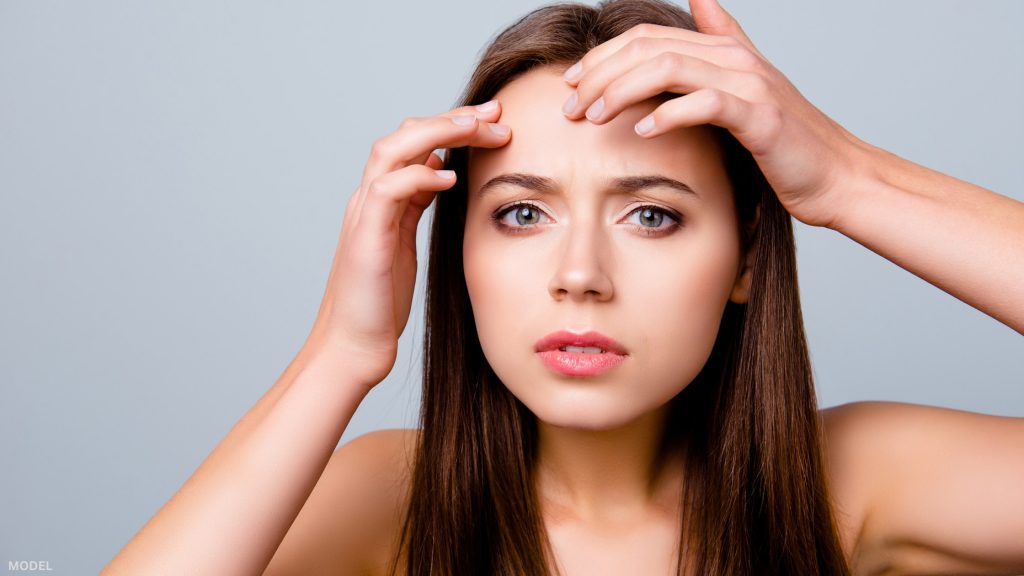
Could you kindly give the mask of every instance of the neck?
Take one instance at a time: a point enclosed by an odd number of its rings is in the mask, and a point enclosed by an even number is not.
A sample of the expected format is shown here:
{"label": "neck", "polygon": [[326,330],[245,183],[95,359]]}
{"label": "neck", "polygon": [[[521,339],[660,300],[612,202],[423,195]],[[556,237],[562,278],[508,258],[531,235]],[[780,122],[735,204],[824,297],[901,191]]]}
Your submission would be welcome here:
{"label": "neck", "polygon": [[661,447],[669,410],[667,405],[618,428],[606,430],[589,430],[560,427],[537,421],[539,438],[536,477],[538,494],[547,514],[556,519],[598,520],[626,520],[658,511],[670,514],[676,514],[682,487],[682,460],[677,452],[662,453]]}

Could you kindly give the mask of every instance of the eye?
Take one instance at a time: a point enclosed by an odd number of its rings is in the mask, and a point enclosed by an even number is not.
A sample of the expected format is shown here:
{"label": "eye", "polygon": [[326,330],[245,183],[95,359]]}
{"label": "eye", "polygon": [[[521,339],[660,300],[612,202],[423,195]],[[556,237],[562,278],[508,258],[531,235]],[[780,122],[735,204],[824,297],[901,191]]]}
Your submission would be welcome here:
{"label": "eye", "polygon": [[[520,233],[535,225],[544,213],[536,206],[529,203],[519,202],[504,208],[500,209],[491,216],[492,221],[501,229],[510,233]],[[509,223],[506,216],[511,214],[513,222]]]}
{"label": "eye", "polygon": [[[548,216],[538,207],[532,203],[519,202],[500,209],[492,215],[491,219],[500,230],[512,234],[518,234],[528,231],[543,218]],[[670,234],[676,229],[681,227],[682,217],[672,211],[652,205],[642,205],[631,212],[628,216],[639,215],[639,224],[632,225],[633,229],[646,236],[658,236]]]}
{"label": "eye", "polygon": [[633,227],[641,233],[652,236],[668,234],[681,226],[682,217],[666,209],[651,205],[645,205],[639,207],[630,213],[629,216],[638,215],[640,224]]}

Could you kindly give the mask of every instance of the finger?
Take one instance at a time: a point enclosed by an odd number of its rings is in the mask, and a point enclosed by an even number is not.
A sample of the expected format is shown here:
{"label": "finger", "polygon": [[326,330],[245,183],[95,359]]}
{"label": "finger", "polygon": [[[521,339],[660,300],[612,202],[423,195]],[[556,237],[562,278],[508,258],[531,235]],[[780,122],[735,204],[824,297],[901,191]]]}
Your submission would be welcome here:
{"label": "finger", "polygon": [[[500,117],[501,111],[501,104],[496,100],[492,100],[476,105],[468,105],[455,108],[437,115],[437,116],[451,118],[458,116],[464,116],[471,115],[476,117],[480,121],[494,123]],[[399,129],[430,119],[429,118],[413,117],[405,119]],[[410,161],[410,163],[424,163],[429,155],[425,154]]]}
{"label": "finger", "polygon": [[506,126],[480,120],[472,114],[464,115],[440,115],[413,120],[408,118],[397,131],[379,139],[374,143],[363,176],[362,182],[368,182],[387,172],[403,167],[418,159],[425,159],[433,149],[464,146],[497,147],[506,144],[510,134]]}
{"label": "finger", "polygon": [[757,50],[753,43],[743,30],[737,20],[720,5],[717,0],[689,0],[690,11],[700,32],[706,34],[732,37],[738,40],[748,48],[763,58],[762,54]]}
{"label": "finger", "polygon": [[[479,120],[491,123],[495,123],[501,114],[501,107],[498,101],[493,99],[484,103],[477,105],[472,105],[460,107],[440,114],[440,116],[450,117],[472,114]],[[411,163],[422,163],[427,162],[428,154],[412,159]],[[503,125],[499,130],[504,129]]]}
{"label": "finger", "polygon": [[593,48],[578,62],[566,70],[565,80],[573,86],[586,72],[611,55],[617,52],[632,41],[641,37],[685,40],[696,44],[719,45],[727,43],[728,39],[709,35],[681,28],[644,23],[635,26],[623,33]]}
{"label": "finger", "polygon": [[[396,225],[401,220],[402,214],[410,205],[421,212],[437,192],[451,188],[456,180],[454,172],[450,172],[450,177],[445,177],[437,171],[422,164],[414,164],[383,175],[372,181],[366,191],[363,209],[354,221],[353,240],[353,249],[370,258],[393,256],[394,244]],[[410,203],[415,197],[415,204]]]}
{"label": "finger", "polygon": [[480,104],[463,106],[453,109],[443,113],[440,115],[447,116],[451,116],[467,114],[473,114],[482,120],[490,122],[495,120],[500,116],[501,106],[497,100],[491,100]]}
{"label": "finger", "polygon": [[418,225],[422,215],[436,196],[437,192],[431,191],[421,191],[413,195],[408,201],[402,214],[399,224],[399,230],[400,242],[414,252],[416,249],[416,238]]}
{"label": "finger", "polygon": [[[463,115],[473,115],[481,120],[491,122],[495,121],[500,115],[500,103],[496,100],[491,100],[482,104],[462,106],[437,114],[436,116],[452,117]],[[405,119],[403,125],[407,123],[414,123],[425,120],[430,117],[410,117]]]}
{"label": "finger", "polygon": [[[359,207],[360,197],[360,190],[358,189],[351,196],[347,205],[342,226],[342,230],[340,244],[347,245],[348,240],[345,239],[350,237],[354,228],[354,220]],[[422,196],[414,195],[409,202],[409,206],[414,210],[421,205],[420,213],[429,205],[433,198],[435,192],[428,192]],[[444,160],[436,153],[431,153],[425,164],[429,168],[435,170],[441,170],[444,166]]]}
{"label": "finger", "polygon": [[436,151],[431,153],[425,162],[427,166],[433,169],[441,169],[444,165],[444,161],[440,155]]}
{"label": "finger", "polygon": [[[577,85],[574,111],[565,115],[573,120],[584,114],[593,121],[613,118],[609,113],[607,92],[612,85],[627,77],[641,81],[646,86],[650,85],[652,80],[676,78],[681,71],[702,73],[705,77],[713,71],[728,73],[734,70],[757,69],[756,56],[744,47],[736,46],[708,46],[672,39],[640,38],[632,42],[618,52],[598,64],[585,75]],[[636,75],[631,72],[644,70],[644,74]],[[680,92],[666,87],[668,91]]]}
{"label": "finger", "polygon": [[636,132],[644,137],[655,137],[673,129],[708,124],[719,126],[730,131],[742,145],[753,153],[760,151],[759,143],[770,142],[772,136],[781,128],[781,117],[776,108],[768,104],[751,103],[725,91],[709,88],[703,88],[690,94],[664,102],[636,125]]}
{"label": "finger", "polygon": [[595,125],[608,122],[629,106],[666,92],[685,94],[708,88],[714,89],[735,95],[748,101],[762,101],[768,86],[759,75],[724,69],[702,60],[675,53],[666,53],[639,66],[612,82],[587,112],[587,116]]}
{"label": "finger", "polygon": [[505,145],[510,140],[510,131],[507,126],[495,123],[481,122],[473,115],[439,115],[404,123],[399,130],[375,142],[364,172],[357,203],[356,217],[362,212],[368,184],[385,174],[409,165],[422,165],[414,160],[425,160],[433,149],[464,146],[497,147]]}
{"label": "finger", "polygon": [[[416,249],[416,235],[419,222],[423,213],[433,200],[437,192],[432,190],[425,190],[413,194],[404,205],[404,209],[400,208],[401,218],[399,225],[400,242],[415,253]],[[443,158],[432,152],[425,165],[432,169],[442,169],[444,164]]]}

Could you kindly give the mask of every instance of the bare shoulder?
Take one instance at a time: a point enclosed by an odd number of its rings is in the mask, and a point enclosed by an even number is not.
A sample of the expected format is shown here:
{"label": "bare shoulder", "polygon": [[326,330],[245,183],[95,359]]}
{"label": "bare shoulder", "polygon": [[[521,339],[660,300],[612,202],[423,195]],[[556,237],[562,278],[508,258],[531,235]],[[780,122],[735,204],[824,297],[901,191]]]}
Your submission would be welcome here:
{"label": "bare shoulder", "polygon": [[1019,534],[1024,527],[1021,512],[1024,507],[1024,492],[1013,488],[1024,481],[1024,419],[978,413],[958,409],[890,401],[860,401],[821,410],[830,486],[844,547],[855,573],[996,573],[1021,561],[1022,544],[999,534]]}
{"label": "bare shoulder", "polygon": [[875,554],[871,551],[876,539],[869,532],[868,517],[885,482],[885,453],[898,443],[898,429],[906,425],[908,416],[919,421],[912,425],[918,427],[922,425],[921,416],[934,416],[933,407],[885,401],[856,401],[820,410],[824,435],[823,440],[832,501],[838,524],[844,553],[852,566],[862,562],[863,556]]}
{"label": "bare shoulder", "polygon": [[409,484],[419,429],[386,429],[366,433],[343,444],[334,451],[324,471],[277,550],[264,575],[268,576],[336,574],[379,574],[381,569],[379,565],[391,552],[395,535],[408,498]]}

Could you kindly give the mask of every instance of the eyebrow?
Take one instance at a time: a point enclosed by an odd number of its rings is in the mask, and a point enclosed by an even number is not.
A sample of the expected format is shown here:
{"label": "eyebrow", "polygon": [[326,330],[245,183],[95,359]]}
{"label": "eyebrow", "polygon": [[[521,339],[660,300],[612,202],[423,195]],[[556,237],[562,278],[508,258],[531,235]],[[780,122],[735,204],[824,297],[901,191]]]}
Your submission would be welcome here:
{"label": "eyebrow", "polygon": [[[672,189],[683,194],[695,197],[701,198],[688,184],[672,178],[656,174],[654,175],[638,175],[615,178],[609,181],[609,187],[619,193],[629,193],[648,188],[661,187]],[[559,188],[553,179],[533,174],[519,173],[503,173],[489,180],[479,188],[478,194],[482,196],[501,186],[505,185],[534,190],[543,194],[552,194]]]}

